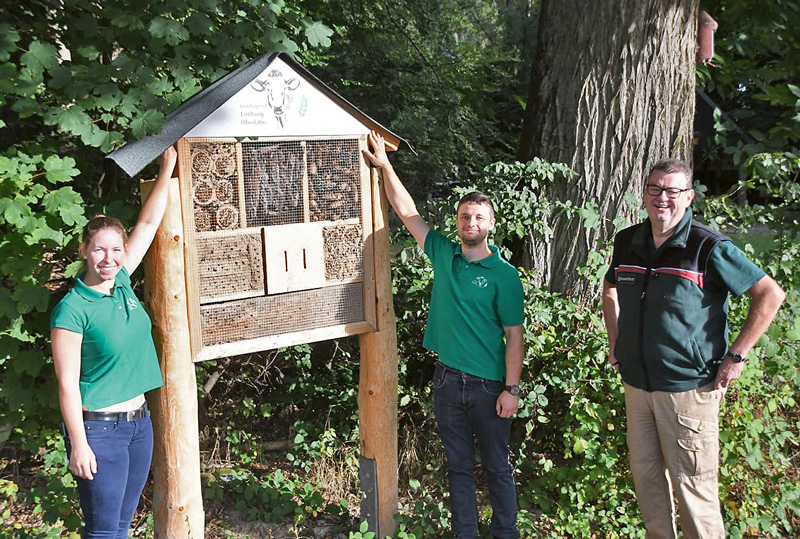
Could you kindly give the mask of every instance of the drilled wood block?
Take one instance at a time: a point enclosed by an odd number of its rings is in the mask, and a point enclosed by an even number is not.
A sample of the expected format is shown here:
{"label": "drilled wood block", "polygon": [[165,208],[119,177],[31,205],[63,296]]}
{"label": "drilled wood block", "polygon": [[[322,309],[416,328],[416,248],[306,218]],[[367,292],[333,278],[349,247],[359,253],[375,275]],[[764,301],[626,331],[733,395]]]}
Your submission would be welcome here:
{"label": "drilled wood block", "polygon": [[201,304],[265,294],[265,284],[263,245],[260,231],[252,232],[227,232],[197,237],[197,256]]}

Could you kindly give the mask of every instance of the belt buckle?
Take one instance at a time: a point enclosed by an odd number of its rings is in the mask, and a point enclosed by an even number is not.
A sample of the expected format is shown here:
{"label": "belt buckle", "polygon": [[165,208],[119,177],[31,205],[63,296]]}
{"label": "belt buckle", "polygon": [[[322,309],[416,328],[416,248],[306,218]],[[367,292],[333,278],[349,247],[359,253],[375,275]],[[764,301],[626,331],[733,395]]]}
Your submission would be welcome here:
{"label": "belt buckle", "polygon": [[132,410],[126,411],[126,421],[130,422],[135,420],[137,415],[139,411],[137,408],[136,410]]}

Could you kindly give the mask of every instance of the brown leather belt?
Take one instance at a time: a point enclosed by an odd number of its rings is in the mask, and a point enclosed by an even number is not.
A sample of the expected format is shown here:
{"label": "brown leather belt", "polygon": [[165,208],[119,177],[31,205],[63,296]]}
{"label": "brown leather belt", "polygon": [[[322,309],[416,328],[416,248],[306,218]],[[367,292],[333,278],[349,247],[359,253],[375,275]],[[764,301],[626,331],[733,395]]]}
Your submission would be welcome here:
{"label": "brown leather belt", "polygon": [[93,421],[136,421],[145,417],[147,413],[146,405],[143,406],[135,410],[120,412],[113,412],[83,411],[83,419]]}

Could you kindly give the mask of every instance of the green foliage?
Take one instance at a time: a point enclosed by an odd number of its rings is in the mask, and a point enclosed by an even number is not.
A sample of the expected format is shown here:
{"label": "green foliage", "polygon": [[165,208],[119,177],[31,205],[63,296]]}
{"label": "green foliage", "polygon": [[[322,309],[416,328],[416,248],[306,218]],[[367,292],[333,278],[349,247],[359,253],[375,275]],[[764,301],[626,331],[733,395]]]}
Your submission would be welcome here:
{"label": "green foliage", "polygon": [[[92,198],[88,178],[98,175],[102,155],[132,136],[139,137],[158,131],[168,111],[231,68],[260,52],[275,50],[299,51],[309,45],[303,41],[311,35],[316,43],[325,38],[326,28],[282,2],[232,4],[210,0],[198,4],[180,1],[138,4],[134,13],[126,2],[106,2],[101,6],[79,1],[55,10],[35,2],[7,9],[0,44],[0,107],[2,150],[0,154],[0,227],[2,231],[0,275],[4,285],[0,296],[0,330],[3,388],[0,420],[21,426],[29,420],[35,423],[26,431],[37,432],[38,415],[31,410],[34,382],[53,390],[50,374],[45,370],[47,321],[50,294],[44,285],[50,280],[54,260],[63,260],[63,249],[74,245],[76,235],[86,220],[84,198]],[[39,391],[42,407],[53,409],[52,391]]]}
{"label": "green foliage", "polygon": [[477,0],[404,0],[392,2],[369,2],[362,0],[309,0],[304,3],[312,15],[327,22],[336,29],[330,49],[318,57],[318,71],[323,79],[354,102],[362,104],[371,116],[408,140],[418,153],[398,152],[396,166],[405,183],[417,198],[479,176],[486,163],[509,159],[514,155],[521,126],[522,110],[517,96],[526,95],[530,72],[526,62],[533,49],[525,44],[534,43],[535,19],[531,2],[494,3]]}
{"label": "green foliage", "polygon": [[796,30],[800,23],[800,6],[795,0],[776,0],[766,3],[753,0],[709,0],[702,6],[718,21],[719,27],[715,34],[716,55],[711,64],[698,70],[698,82],[739,127],[752,137],[752,141],[739,139],[728,151],[734,155],[736,165],[759,153],[791,151],[796,157],[800,134],[800,91],[800,46]]}
{"label": "green foliage", "polygon": [[350,532],[348,536],[349,539],[375,539],[377,533],[368,531],[368,523],[365,519],[360,525],[358,531],[354,532]]}
{"label": "green foliage", "polygon": [[[407,0],[399,3],[187,0],[94,3],[79,0],[55,9],[41,0],[4,7],[0,31],[0,363],[0,447],[21,446],[37,471],[26,485],[4,472],[0,484],[0,513],[5,522],[22,506],[34,509],[42,524],[24,529],[18,522],[0,529],[0,537],[60,537],[79,527],[73,484],[57,431],[57,392],[48,358],[48,312],[76,271],[74,248],[86,215],[100,209],[131,223],[137,210],[134,188],[103,167],[102,155],[129,139],[158,131],[167,112],[228,71],[260,53],[276,50],[295,51],[328,83],[414,144],[420,155],[398,154],[398,168],[416,193],[461,192],[477,187],[494,197],[498,217],[493,239],[509,255],[518,255],[515,240],[531,233],[550,236],[554,211],[580,215],[587,227],[601,226],[598,208],[554,202],[541,195],[543,186],[570,175],[568,169],[540,161],[484,165],[514,154],[529,71],[522,60],[532,38],[533,11],[524,3]],[[758,250],[759,264],[783,286],[789,297],[768,335],[761,340],[722,413],[721,495],[731,536],[790,536],[798,526],[800,485],[796,476],[800,275],[798,271],[798,102],[797,3],[781,0],[752,8],[752,2],[717,1],[705,6],[720,23],[715,65],[697,72],[702,85],[753,140],[734,140],[720,115],[718,142],[742,170],[741,181],[722,197],[712,197],[698,184],[697,213],[716,226],[771,229],[774,239]],[[350,502],[331,487],[356,490],[358,354],[354,339],[198,364],[203,450],[208,460],[232,465],[206,476],[205,500],[240,508],[251,517],[296,527],[322,515],[352,530],[350,537],[368,537],[370,532],[352,521]],[[520,501],[519,526],[524,537],[634,537],[643,535],[628,470],[621,383],[606,365],[606,341],[597,306],[576,303],[535,285],[536,275],[525,274],[527,346],[523,405],[513,425],[512,443]],[[435,435],[430,387],[433,355],[421,346],[433,276],[430,267],[405,230],[394,234],[393,282],[398,323],[401,503],[396,538],[447,537],[450,523],[442,449]],[[453,233],[453,199],[434,198],[419,207],[431,221]],[[581,274],[596,285],[606,269],[607,244],[592,252]],[[759,205],[743,206],[733,200],[743,188],[760,193]],[[731,301],[732,328],[740,327],[746,312],[745,300]],[[291,440],[290,451],[268,454],[266,441]],[[481,534],[488,531],[487,502],[481,498]],[[629,205],[638,205],[639,195],[629,195]]]}
{"label": "green foliage", "polygon": [[[305,54],[313,47],[325,44],[332,31],[297,8],[297,3],[206,0],[143,1],[136,4],[114,0],[99,4],[80,0],[57,6],[43,0],[4,6],[0,34],[0,261],[0,441],[18,444],[47,460],[58,454],[52,442],[59,416],[56,385],[49,357],[49,310],[68,285],[65,279],[75,275],[75,247],[87,213],[103,210],[132,223],[138,198],[134,193],[134,181],[122,186],[116,171],[103,169],[103,155],[128,140],[159,131],[168,112],[228,71],[259,54],[279,50]],[[44,486],[33,489],[27,499],[52,523],[51,514],[62,514],[69,497],[57,483],[71,478],[66,469],[47,464],[42,468]],[[74,529],[79,524],[73,506],[62,516],[64,525]]]}
{"label": "green foliage", "polygon": [[[607,365],[607,342],[598,307],[582,305],[532,285],[532,276],[526,274],[526,362],[522,380],[526,395],[514,424],[513,436],[520,511],[519,524],[530,536],[587,537],[599,532],[608,537],[640,537],[644,535],[628,470],[623,389],[617,375]],[[767,249],[757,254],[744,247],[788,291],[789,297],[773,327],[752,353],[745,376],[738,381],[723,411],[721,437],[721,496],[726,508],[725,518],[732,536],[759,534],[787,536],[800,515],[796,500],[800,483],[793,471],[798,427],[797,362],[798,358],[800,274],[796,272],[798,222],[781,206],[736,206],[726,197],[711,200],[701,189],[698,206],[707,213],[705,218],[725,223],[738,222],[748,226],[767,222],[776,233]],[[420,344],[432,278],[429,268],[417,248],[405,243],[394,264],[401,363],[421,368],[429,359]],[[555,205],[538,207],[535,199],[526,202],[540,211],[532,220],[514,204],[526,194],[504,195],[524,165],[493,165],[498,175],[489,174],[473,186],[456,189],[455,195],[477,186],[499,200],[497,237],[513,237],[518,227],[542,226],[554,211],[564,211]],[[448,509],[436,513],[435,504],[443,496],[432,489],[446,489],[442,484],[413,491],[414,503],[406,505],[400,515],[398,537],[442,536]],[[429,218],[442,218],[452,234],[452,202],[435,201],[423,207]],[[732,329],[742,326],[747,309],[746,301],[732,299],[730,316]],[[596,259],[587,276],[595,279],[605,271],[606,252],[595,252]],[[403,395],[412,389],[401,383],[401,404],[414,402]],[[430,399],[430,393],[418,388],[414,397]],[[752,186],[769,185],[769,180],[753,179]],[[583,214],[590,227],[591,209]],[[796,198],[784,198],[791,206]],[[621,220],[614,226],[628,226]],[[430,411],[423,403],[417,407]]]}
{"label": "green foliage", "polygon": [[212,503],[222,503],[227,496],[237,510],[245,511],[249,520],[259,520],[267,522],[282,522],[288,518],[296,524],[300,524],[310,516],[315,516],[325,508],[325,502],[315,486],[279,469],[267,477],[259,479],[244,469],[236,469],[225,472],[215,472],[208,477],[204,497]]}

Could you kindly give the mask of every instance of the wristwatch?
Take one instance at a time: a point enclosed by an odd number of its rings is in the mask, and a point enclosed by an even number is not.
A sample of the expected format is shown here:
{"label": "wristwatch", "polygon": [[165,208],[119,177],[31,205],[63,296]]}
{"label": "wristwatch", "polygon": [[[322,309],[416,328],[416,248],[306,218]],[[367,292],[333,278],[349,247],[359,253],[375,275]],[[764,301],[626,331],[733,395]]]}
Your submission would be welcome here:
{"label": "wristwatch", "polygon": [[515,396],[519,396],[520,392],[520,388],[518,384],[514,384],[512,385],[506,385],[505,384],[504,389],[512,395]]}
{"label": "wristwatch", "polygon": [[728,351],[725,355],[725,357],[730,357],[733,361],[735,363],[741,363],[747,360],[746,359],[746,358],[740,354],[735,353]]}

